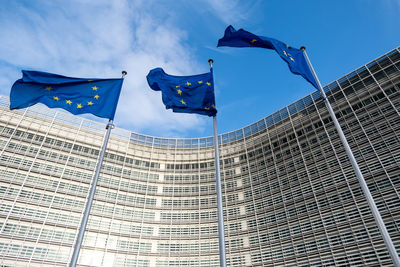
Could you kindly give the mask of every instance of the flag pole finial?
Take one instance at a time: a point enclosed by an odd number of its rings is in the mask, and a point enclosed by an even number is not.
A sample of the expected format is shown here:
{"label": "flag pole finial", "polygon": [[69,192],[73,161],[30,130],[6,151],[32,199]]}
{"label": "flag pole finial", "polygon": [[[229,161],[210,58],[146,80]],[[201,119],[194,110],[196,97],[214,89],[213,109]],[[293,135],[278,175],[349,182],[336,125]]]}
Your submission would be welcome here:
{"label": "flag pole finial", "polygon": [[213,59],[209,59],[208,62],[210,66],[211,69],[212,67],[212,65],[214,61]]}
{"label": "flag pole finial", "polygon": [[122,73],[122,78],[123,78],[127,75],[127,71],[123,70]]}
{"label": "flag pole finial", "polygon": [[305,46],[301,46],[300,48],[303,52],[304,50],[305,52],[306,48]]}

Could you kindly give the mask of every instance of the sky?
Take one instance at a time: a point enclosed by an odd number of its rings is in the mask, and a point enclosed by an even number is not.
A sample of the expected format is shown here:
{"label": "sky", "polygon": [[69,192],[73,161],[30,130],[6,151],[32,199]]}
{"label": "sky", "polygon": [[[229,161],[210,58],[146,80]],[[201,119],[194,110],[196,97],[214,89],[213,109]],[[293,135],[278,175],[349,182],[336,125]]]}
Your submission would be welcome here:
{"label": "sky", "polygon": [[[122,69],[127,71],[114,122],[117,127],[152,136],[188,138],[209,136],[213,134],[212,118],[200,115],[176,113],[164,108],[160,92],[152,91],[147,84],[146,76],[151,68],[162,67],[166,73],[173,75],[194,75],[209,71],[208,58],[214,59],[213,68],[219,133],[224,133],[241,128],[261,119],[315,91],[301,76],[291,74],[287,65],[274,51],[258,48],[245,48],[215,47],[228,25],[244,29],[258,35],[275,38],[297,48],[304,46],[322,84],[326,85],[400,45],[400,0],[338,0],[332,1],[310,0],[301,1],[295,0],[189,0],[70,0],[0,1],[0,94],[8,96],[13,82],[21,77],[21,69],[44,71],[73,77],[90,78],[120,78]],[[87,114],[83,117],[106,123],[108,121]]]}

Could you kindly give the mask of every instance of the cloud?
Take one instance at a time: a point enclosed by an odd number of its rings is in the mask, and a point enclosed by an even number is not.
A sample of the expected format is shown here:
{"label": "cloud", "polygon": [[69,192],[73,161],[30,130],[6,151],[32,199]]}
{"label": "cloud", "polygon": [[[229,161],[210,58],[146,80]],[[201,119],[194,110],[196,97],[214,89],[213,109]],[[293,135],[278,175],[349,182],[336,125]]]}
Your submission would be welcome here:
{"label": "cloud", "polygon": [[[160,15],[145,1],[37,1],[22,3],[10,1],[5,8],[5,2],[0,3],[0,35],[3,39],[0,43],[0,68],[4,78],[0,82],[3,86],[0,90],[2,94],[8,95],[12,82],[20,77],[18,71],[22,68],[39,70],[77,77],[119,77],[121,70],[128,70],[128,75],[125,80],[115,120],[118,126],[131,130],[149,132],[163,136],[183,135],[189,130],[198,129],[200,135],[206,119],[199,116],[172,113],[164,109],[159,92],[154,92],[149,89],[145,77],[151,68],[162,66],[167,73],[189,75],[198,68],[191,48],[185,45],[187,34],[166,15]],[[9,77],[9,87],[4,85]]]}
{"label": "cloud", "polygon": [[240,23],[251,18],[251,15],[255,10],[261,1],[251,1],[229,0],[204,0],[206,6],[208,6],[210,11],[214,13],[217,17],[227,25]]}

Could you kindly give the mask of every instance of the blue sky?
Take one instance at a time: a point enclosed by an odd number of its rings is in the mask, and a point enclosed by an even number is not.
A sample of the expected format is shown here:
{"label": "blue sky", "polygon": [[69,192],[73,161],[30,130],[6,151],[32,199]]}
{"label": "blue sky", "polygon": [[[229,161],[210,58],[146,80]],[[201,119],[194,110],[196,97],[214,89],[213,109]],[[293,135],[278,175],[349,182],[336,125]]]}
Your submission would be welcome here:
{"label": "blue sky", "polygon": [[[275,38],[295,47],[306,46],[308,54],[323,85],[327,84],[400,45],[400,0],[347,0],[325,1],[321,0],[293,1],[268,0],[263,1],[207,0],[135,0],[131,1],[91,0],[71,1],[52,0],[16,1],[0,1],[0,94],[8,95],[13,82],[21,77],[20,69],[31,69],[78,77],[120,77],[121,70],[128,70],[114,123],[119,127],[145,134],[167,137],[196,137],[212,135],[212,118],[198,115],[173,113],[163,107],[160,93],[150,90],[145,78],[149,70],[159,66],[172,75],[192,75],[209,71],[208,59],[213,58],[219,133],[231,131],[250,124],[290,104],[315,90],[302,77],[291,74],[287,66],[274,51],[254,48],[216,48],[217,41],[230,23],[237,29],[243,28],[255,34]],[[87,118],[105,121],[86,114]]]}

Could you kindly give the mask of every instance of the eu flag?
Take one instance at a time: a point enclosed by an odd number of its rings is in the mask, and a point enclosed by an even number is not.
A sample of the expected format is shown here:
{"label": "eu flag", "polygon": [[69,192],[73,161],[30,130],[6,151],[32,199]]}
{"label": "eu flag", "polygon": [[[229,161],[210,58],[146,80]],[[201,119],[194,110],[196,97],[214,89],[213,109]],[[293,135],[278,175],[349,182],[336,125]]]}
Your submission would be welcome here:
{"label": "eu flag", "polygon": [[302,51],[302,50],[291,47],[282,42],[275,39],[256,35],[242,29],[236,30],[231,26],[228,26],[226,30],[223,38],[219,39],[218,46],[243,47],[257,47],[275,50],[278,54],[288,65],[292,73],[297,74],[302,76],[316,88],[319,89],[316,81],[309,67]]}
{"label": "eu flag", "polygon": [[162,99],[167,109],[171,109],[175,112],[186,113],[193,113],[211,116],[215,116],[217,112],[215,105],[214,86],[212,72],[190,76],[174,76],[166,74],[162,68],[156,68],[151,70],[147,76],[148,85],[155,91],[162,91]]}
{"label": "eu flag", "polygon": [[23,77],[15,82],[12,87],[10,95],[10,109],[19,109],[28,107],[37,103],[41,103],[51,108],[62,108],[74,114],[90,113],[96,116],[113,120],[115,113],[123,81],[123,78],[115,79],[92,79],[74,78],[43,72],[22,70]]}

